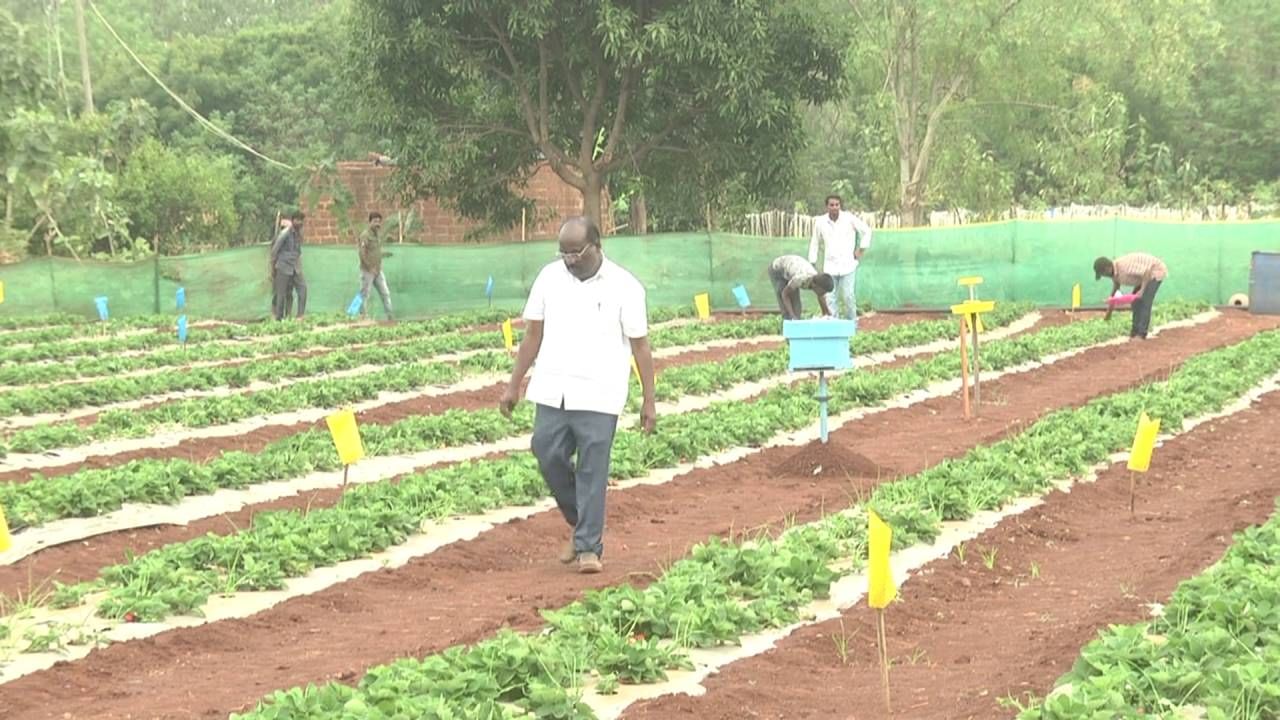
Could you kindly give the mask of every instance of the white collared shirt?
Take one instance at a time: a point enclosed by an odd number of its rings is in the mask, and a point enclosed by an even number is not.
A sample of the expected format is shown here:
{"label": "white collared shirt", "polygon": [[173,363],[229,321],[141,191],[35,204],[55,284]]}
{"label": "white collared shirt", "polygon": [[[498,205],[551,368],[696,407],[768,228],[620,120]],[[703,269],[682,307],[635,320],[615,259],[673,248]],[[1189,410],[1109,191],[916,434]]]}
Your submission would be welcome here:
{"label": "white collared shirt", "polygon": [[[856,247],[869,248],[871,237],[871,228],[862,219],[850,212],[842,210],[836,220],[832,221],[827,213],[815,217],[812,238],[809,246],[808,261],[816,266],[818,261],[818,248],[820,239],[824,247],[824,259],[821,271],[831,275],[845,275],[854,272],[859,263],[854,253]],[[861,243],[857,242],[861,235]]]}
{"label": "white collared shirt", "polygon": [[625,407],[631,371],[631,339],[647,336],[647,316],[644,286],[628,271],[604,257],[597,273],[585,282],[575,278],[560,259],[545,266],[534,281],[523,315],[525,321],[543,321],[543,337],[525,397],[533,402],[567,410],[582,410],[620,415]]}

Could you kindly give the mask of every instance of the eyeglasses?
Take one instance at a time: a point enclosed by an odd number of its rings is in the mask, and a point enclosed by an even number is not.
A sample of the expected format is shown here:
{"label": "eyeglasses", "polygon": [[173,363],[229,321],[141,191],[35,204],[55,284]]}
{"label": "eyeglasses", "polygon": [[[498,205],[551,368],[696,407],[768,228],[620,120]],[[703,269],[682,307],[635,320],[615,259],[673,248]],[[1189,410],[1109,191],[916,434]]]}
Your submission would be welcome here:
{"label": "eyeglasses", "polygon": [[556,252],[555,256],[562,260],[570,260],[575,261],[580,260],[593,245],[588,244],[579,251],[574,253]]}

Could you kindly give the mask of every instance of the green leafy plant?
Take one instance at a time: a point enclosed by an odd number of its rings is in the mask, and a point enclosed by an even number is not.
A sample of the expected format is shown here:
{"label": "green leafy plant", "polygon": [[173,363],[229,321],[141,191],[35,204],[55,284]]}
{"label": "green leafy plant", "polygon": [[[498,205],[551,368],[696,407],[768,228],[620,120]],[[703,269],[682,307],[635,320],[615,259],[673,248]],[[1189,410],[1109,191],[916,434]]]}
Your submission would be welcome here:
{"label": "green leafy plant", "polygon": [[[119,468],[85,471],[50,479],[37,478],[20,486],[0,486],[0,501],[10,508],[16,528],[64,517],[96,515],[116,508],[125,501],[175,502],[185,495],[225,487],[240,487],[247,477],[263,482],[336,466],[336,454],[325,433],[306,432],[273,443],[255,455],[228,453],[204,465],[180,460],[136,461]],[[371,377],[295,384],[279,391],[268,390],[249,395],[176,402],[150,411],[103,413],[98,423],[85,427],[75,423],[41,426],[16,433],[10,440],[11,449],[25,451],[72,446],[107,437],[146,435],[162,424],[208,425],[299,407],[327,407],[370,397],[383,390],[404,390],[469,374],[507,368],[512,360],[504,354],[488,353],[465,359],[456,365],[436,364],[394,366]],[[370,455],[392,454],[496,440],[531,429],[532,415],[527,404],[511,422],[493,410],[451,411],[436,415],[412,417],[389,425],[370,425],[361,430]],[[688,453],[693,442],[712,448],[725,447],[715,429],[706,425],[685,434],[678,445],[638,450],[643,454],[622,467],[648,467],[671,450]],[[709,418],[711,422],[734,422],[739,428],[734,437],[749,431],[743,442],[758,442],[774,432],[747,416],[735,417],[730,403],[722,403]],[[800,398],[804,386],[778,389],[768,395],[787,408],[788,427],[799,427],[811,417],[811,406]],[[687,376],[665,372],[658,381],[665,394],[689,395],[710,392],[706,384],[688,383]],[[873,404],[891,396],[896,386],[891,383],[854,399],[857,405]],[[909,325],[884,331],[899,343],[915,342],[918,338]],[[706,372],[737,373],[721,363],[703,363]],[[893,371],[893,375],[918,386],[922,379],[908,371]],[[722,330],[738,332],[740,327],[726,323]],[[624,462],[615,450],[614,468]],[[309,459],[303,462],[286,460],[300,455]],[[940,378],[952,370],[939,366]],[[892,342],[873,341],[884,347],[893,347]],[[868,333],[861,337],[874,338],[879,333]]]}
{"label": "green leafy plant", "polygon": [[998,553],[998,548],[989,548],[981,552],[984,566],[989,570],[993,570],[995,566],[996,560]]}
{"label": "green leafy plant", "polygon": [[[15,389],[0,396],[0,416],[62,411],[80,407],[126,401],[172,392],[209,389],[227,386],[242,387],[253,381],[308,376],[363,366],[401,363],[449,352],[499,349],[502,342],[499,331],[436,333],[431,329],[440,325],[406,323],[392,327],[374,327],[338,330],[325,333],[299,333],[289,346],[321,346],[342,349],[311,357],[260,360],[231,366],[187,368],[128,378],[111,378],[48,387]],[[713,339],[748,337],[776,329],[776,318],[767,321],[751,320],[657,329],[652,333],[651,342],[655,348],[693,344]],[[386,346],[351,348],[353,344],[419,336],[428,337]],[[482,368],[490,371],[509,366],[509,358],[505,363],[492,363]]]}
{"label": "green leafy plant", "polygon": [[1199,707],[1207,718],[1239,720],[1280,716],[1280,603],[1276,602],[1275,588],[1280,586],[1280,505],[1266,522],[1239,532],[1221,560],[1202,574],[1182,582],[1155,621],[1109,627],[1085,647],[1071,670],[1058,680],[1063,689],[1021,708],[1019,720],[1052,720],[1082,717],[1129,717],[1140,713],[1173,716],[1182,708]]}
{"label": "green leafy plant", "polygon": [[[303,715],[316,712],[329,697],[357,699],[390,715],[430,698],[467,708],[499,701],[516,701],[526,708],[533,693],[545,693],[553,709],[566,697],[553,689],[574,685],[559,673],[626,671],[619,678],[655,682],[687,662],[680,649],[734,642],[740,635],[793,622],[803,604],[828,593],[837,560],[852,558],[857,570],[866,552],[866,519],[861,507],[787,530],[780,536],[737,545],[715,537],[698,546],[645,589],[622,585],[591,591],[564,609],[543,612],[548,626],[536,635],[518,636],[508,631],[469,647],[456,647],[422,659],[407,659],[372,669],[355,690],[334,684],[315,690],[287,689],[268,696],[240,720],[281,717],[279,707]],[[1074,672],[1098,691],[1082,700],[1082,690],[1049,699],[1055,709],[1032,718],[1126,716],[1135,696],[1162,682],[1174,687],[1144,708],[1171,710],[1171,698],[1187,699],[1187,691],[1205,686],[1213,717],[1265,717],[1276,708],[1265,684],[1278,665],[1257,653],[1280,629],[1280,606],[1270,602],[1259,617],[1253,603],[1270,596],[1280,577],[1280,519],[1276,519],[1263,530],[1249,530],[1220,566],[1189,589],[1185,583],[1156,627],[1168,639],[1154,643],[1144,627],[1117,630],[1091,646]],[[995,475],[991,485],[976,492],[998,504],[1047,489],[1126,446],[1126,437],[1115,428],[1130,422],[1139,406],[1168,420],[1217,410],[1280,368],[1280,332],[1275,331],[1192,359],[1164,382],[1100,398],[1080,408],[1055,412],[1018,434],[907,478],[877,486],[869,503],[895,530],[895,545],[902,548],[934,539],[951,515],[937,512],[930,499],[944,483],[965,494],[994,460],[1020,464],[1021,474]],[[1194,643],[1179,644],[1187,663],[1166,674],[1137,677],[1126,667],[1164,657],[1176,634],[1199,629]],[[569,655],[583,660],[570,670],[555,659]],[[915,652],[906,662],[927,664],[927,656]],[[1083,454],[1064,437],[1084,442]],[[1113,677],[1093,683],[1090,679],[1105,672]]]}
{"label": "green leafy plant", "polygon": [[[259,513],[252,528],[225,536],[211,536],[167,546],[106,570],[89,585],[110,590],[98,612],[110,618],[133,612],[148,620],[197,609],[211,593],[238,590],[272,589],[319,566],[367,555],[403,541],[425,519],[534,501],[547,493],[530,453],[520,453],[501,460],[471,462],[350,489],[339,504],[328,509]],[[1043,430],[1054,423],[1042,420],[1032,438],[1010,453],[1002,444],[974,450],[962,482],[955,474],[960,465],[950,461],[905,481],[879,486],[870,499],[906,538],[935,534],[939,519],[964,519],[981,509],[991,509],[1011,493],[1036,491],[1051,473],[1076,473],[1107,455],[1138,408],[1131,398],[1125,412],[1096,419],[1098,429]],[[116,507],[127,498],[172,503],[188,492],[238,486],[313,469],[337,469],[337,458],[328,436],[313,431],[287,439],[258,454],[231,453],[204,466],[178,461],[132,463],[118,470],[94,471],[0,488],[0,501],[13,510],[15,525],[61,513],[74,501],[89,515]],[[619,433],[611,461],[615,478],[637,477],[730,447],[761,443],[781,430],[799,428],[812,422],[814,383],[773,389],[750,403],[722,402],[701,411],[663,419],[652,436],[628,430]],[[848,375],[831,384],[836,411],[858,403],[870,404],[903,391],[892,382],[873,395],[864,391],[877,375],[900,379],[910,388],[959,373],[955,357],[946,365],[936,358],[899,368]],[[365,428],[365,445],[371,454],[404,452],[421,446],[424,434],[456,431],[464,417],[480,417],[480,413],[441,421],[439,416],[413,418],[394,425]],[[1021,352],[994,352],[993,368],[1016,364],[1050,351],[1091,343],[1116,328],[1095,320],[1044,331],[1046,340],[1010,339]],[[682,613],[669,608],[653,616],[651,623],[622,629],[647,633],[688,620],[691,643],[723,642],[732,637],[735,626],[708,624],[699,618],[719,610],[705,604]],[[1177,392],[1143,402],[1172,423]],[[1220,381],[1195,396],[1201,403],[1223,398],[1238,386]],[[834,577],[811,557],[802,561],[818,585]],[[782,621],[786,609],[761,599],[754,612],[779,612]],[[747,553],[739,558],[744,570],[764,573]],[[1256,347],[1275,345],[1276,334],[1258,336]],[[1273,359],[1259,350],[1254,373]],[[499,435],[507,430],[495,420],[489,431]],[[521,422],[530,423],[528,405],[521,407]],[[733,616],[742,610],[729,602],[724,611]],[[309,467],[298,467],[300,458],[309,458]],[[1237,372],[1240,381],[1257,375]],[[192,556],[206,559],[193,567]]]}

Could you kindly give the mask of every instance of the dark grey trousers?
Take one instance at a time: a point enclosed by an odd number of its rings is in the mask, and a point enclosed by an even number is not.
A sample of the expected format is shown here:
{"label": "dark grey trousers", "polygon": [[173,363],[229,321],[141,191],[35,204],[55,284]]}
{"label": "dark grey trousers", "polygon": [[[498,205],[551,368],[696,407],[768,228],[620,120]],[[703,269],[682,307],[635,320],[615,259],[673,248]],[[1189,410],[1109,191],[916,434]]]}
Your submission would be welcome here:
{"label": "dark grey trousers", "polygon": [[1134,300],[1131,307],[1132,317],[1131,336],[1146,338],[1148,334],[1154,298],[1160,286],[1162,281],[1152,279],[1147,285],[1141,297]]}
{"label": "dark grey trousers", "polygon": [[[574,528],[573,537],[574,547],[578,553],[593,552],[602,557],[605,514],[605,499],[609,476],[610,454],[619,416],[589,411],[570,411],[536,403],[531,446],[540,467],[541,473],[567,523]],[[576,450],[576,467],[573,459]]]}
{"label": "dark grey trousers", "polygon": [[281,320],[289,315],[292,305],[292,293],[297,292],[297,317],[304,316],[307,296],[307,288],[303,274],[301,270],[285,271],[278,269],[273,273],[273,315],[276,320]]}

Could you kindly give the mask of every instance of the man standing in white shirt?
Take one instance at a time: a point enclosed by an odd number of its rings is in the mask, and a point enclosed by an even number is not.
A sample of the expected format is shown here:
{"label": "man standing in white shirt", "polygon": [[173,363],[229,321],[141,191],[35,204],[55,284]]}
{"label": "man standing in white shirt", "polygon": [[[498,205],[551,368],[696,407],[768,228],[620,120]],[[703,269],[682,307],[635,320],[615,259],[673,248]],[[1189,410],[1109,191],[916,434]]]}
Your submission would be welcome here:
{"label": "man standing in white shirt", "polygon": [[842,197],[833,194],[826,198],[826,214],[816,217],[808,254],[808,261],[817,267],[819,243],[825,247],[822,271],[834,278],[837,303],[832,303],[839,317],[854,321],[856,330],[856,306],[855,283],[858,264],[871,240],[871,228],[853,213],[842,210]]}
{"label": "man standing in white shirt", "polygon": [[502,413],[509,417],[518,400],[523,377],[537,361],[525,397],[536,405],[531,446],[543,476],[565,520],[573,529],[572,538],[559,559],[566,564],[576,562],[579,573],[597,573],[602,570],[603,534],[611,449],[618,418],[626,403],[633,355],[640,373],[643,396],[641,419],[644,432],[653,432],[656,420],[653,361],[647,337],[647,315],[644,286],[630,273],[603,256],[599,231],[588,218],[572,217],[560,229],[558,260],[544,267],[535,279],[523,315],[526,327],[510,380],[499,403]]}

